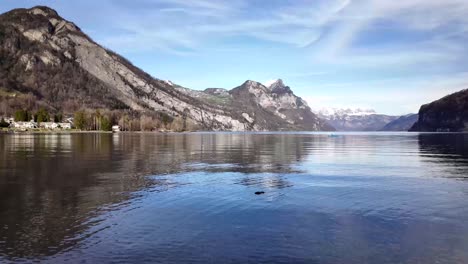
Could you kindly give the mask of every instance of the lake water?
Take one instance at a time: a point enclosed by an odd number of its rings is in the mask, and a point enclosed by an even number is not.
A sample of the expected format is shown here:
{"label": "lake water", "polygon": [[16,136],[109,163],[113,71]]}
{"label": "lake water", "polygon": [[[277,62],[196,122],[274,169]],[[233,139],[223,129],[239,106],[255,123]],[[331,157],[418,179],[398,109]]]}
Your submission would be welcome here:
{"label": "lake water", "polygon": [[87,263],[403,263],[468,263],[468,134],[364,133],[329,134],[323,133],[257,133],[122,134],[92,134],[0,135],[0,262]]}

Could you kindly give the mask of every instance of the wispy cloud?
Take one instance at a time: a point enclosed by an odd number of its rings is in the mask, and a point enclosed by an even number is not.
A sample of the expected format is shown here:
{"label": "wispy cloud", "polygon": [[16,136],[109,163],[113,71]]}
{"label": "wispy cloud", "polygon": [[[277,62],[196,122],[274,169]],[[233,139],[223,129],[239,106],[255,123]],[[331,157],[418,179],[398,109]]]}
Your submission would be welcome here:
{"label": "wispy cloud", "polygon": [[[233,36],[239,36],[250,37],[272,42],[292,45],[294,47],[304,47],[318,40],[323,32],[321,27],[325,26],[330,19],[348,5],[349,1],[336,0],[319,2],[306,1],[286,7],[282,5],[267,5],[256,2],[242,0],[234,1],[205,1],[159,0],[154,1],[138,0],[132,1],[132,5],[144,7],[146,11],[132,16],[127,13],[128,4],[121,1],[113,1],[115,16],[114,23],[116,27],[124,28],[131,33],[124,37],[126,41],[120,41],[114,37],[101,39],[108,44],[121,47],[127,45],[135,49],[135,43],[146,42],[149,37],[158,42],[153,48],[160,48],[164,45],[167,50],[175,50],[181,47],[195,49],[207,42]],[[177,32],[177,34],[168,34],[165,29]],[[251,3],[257,3],[257,6]]]}
{"label": "wispy cloud", "polygon": [[[144,8],[144,12],[132,13],[127,12],[128,2],[114,0],[110,2],[115,13],[114,27],[123,29],[127,33],[116,36],[106,36],[99,39],[106,45],[119,50],[136,51],[160,50],[182,55],[194,54],[211,42],[217,42],[234,37],[247,37],[268,42],[288,45],[292,48],[308,48],[311,59],[330,65],[350,65],[354,67],[409,66],[419,63],[437,62],[450,63],[468,50],[461,43],[459,38],[465,38],[468,27],[468,2],[464,0],[419,0],[397,1],[366,0],[356,1],[345,0],[297,1],[285,3],[273,1],[268,5],[255,1],[240,0],[236,1],[182,0],[140,0],[132,1],[132,6]],[[433,31],[433,34],[410,41],[401,40],[389,46],[385,41],[385,33],[388,29],[405,33]],[[365,38],[376,39],[382,38],[380,45],[358,44]]]}

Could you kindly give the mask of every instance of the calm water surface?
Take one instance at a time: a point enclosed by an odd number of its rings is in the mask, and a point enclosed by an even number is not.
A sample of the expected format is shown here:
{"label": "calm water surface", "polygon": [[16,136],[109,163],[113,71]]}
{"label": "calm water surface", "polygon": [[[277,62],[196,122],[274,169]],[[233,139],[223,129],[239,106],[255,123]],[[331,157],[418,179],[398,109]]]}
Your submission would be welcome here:
{"label": "calm water surface", "polygon": [[[177,134],[123,134],[0,135],[0,262],[87,263],[263,263],[468,263],[468,134],[339,134],[335,138],[325,134],[301,133],[267,134],[217,133]],[[254,195],[258,191],[265,191],[264,195]]]}

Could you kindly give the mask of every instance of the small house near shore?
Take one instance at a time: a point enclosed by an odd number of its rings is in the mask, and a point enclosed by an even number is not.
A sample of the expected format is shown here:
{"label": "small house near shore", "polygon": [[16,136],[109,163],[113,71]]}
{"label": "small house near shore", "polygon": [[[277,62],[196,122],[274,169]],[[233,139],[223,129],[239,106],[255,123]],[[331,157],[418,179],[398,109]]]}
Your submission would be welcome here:
{"label": "small house near shore", "polygon": [[37,128],[37,124],[35,122],[31,121],[27,122],[19,121],[18,122],[14,121],[10,124],[10,127],[18,129],[32,129]]}
{"label": "small house near shore", "polygon": [[59,128],[64,129],[72,129],[72,124],[70,123],[64,122],[62,123],[58,123]]}
{"label": "small house near shore", "polygon": [[71,124],[69,123],[65,123],[47,122],[40,122],[39,124],[39,128],[49,129],[53,130],[60,129],[71,129]]}
{"label": "small house near shore", "polygon": [[4,120],[9,123],[11,128],[23,130],[30,129],[34,129],[39,128],[53,130],[65,130],[72,129],[72,124],[65,122],[55,123],[57,122],[42,122],[38,123],[33,121],[33,120],[25,122],[26,121],[15,121],[11,118],[7,119]]}

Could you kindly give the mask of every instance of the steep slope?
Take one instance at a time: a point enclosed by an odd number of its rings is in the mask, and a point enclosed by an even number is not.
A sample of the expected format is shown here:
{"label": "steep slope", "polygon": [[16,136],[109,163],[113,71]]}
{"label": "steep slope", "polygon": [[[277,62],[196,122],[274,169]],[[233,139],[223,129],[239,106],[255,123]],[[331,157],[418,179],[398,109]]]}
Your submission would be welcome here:
{"label": "steep slope", "polygon": [[385,125],[381,130],[382,131],[407,131],[417,122],[418,118],[418,114],[407,114],[409,115],[402,116],[395,120]]}
{"label": "steep slope", "polygon": [[[4,93],[28,95],[21,103],[32,102],[48,108],[52,111],[74,111],[80,108],[130,109],[136,111],[146,111],[163,113],[173,117],[181,116],[190,120],[208,130],[266,130],[277,129],[300,130],[332,129],[313,114],[300,98],[294,96],[289,88],[282,87],[268,92],[268,100],[279,100],[274,103],[276,108],[259,106],[256,99],[246,94],[219,90],[195,91],[176,85],[169,81],[158,80],[145,73],[120,56],[100,46],[83,33],[76,25],[60,17],[57,12],[47,7],[40,6],[29,9],[15,9],[0,16],[0,88]],[[0,98],[14,107],[17,99]],[[284,105],[285,100],[293,100],[297,105],[291,107]],[[242,99],[253,99],[246,102],[238,101]],[[249,112],[242,111],[246,104]]]}
{"label": "steep slope", "polygon": [[468,89],[466,89],[447,96],[428,104],[421,106],[418,120],[410,130],[413,131],[438,132],[457,132],[468,131]]}
{"label": "steep slope", "polygon": [[268,127],[269,130],[310,130],[314,131],[318,130],[329,131],[334,130],[334,128],[316,116],[304,100],[293,93],[289,87],[284,85],[281,79],[267,87],[258,82],[248,80],[240,86],[233,89],[228,93],[232,96],[231,106],[233,110],[238,109],[244,109],[242,115],[246,117],[249,116],[253,121],[252,123]]}
{"label": "steep slope", "polygon": [[125,108],[140,111],[159,111],[171,116],[183,116],[191,119],[205,129],[218,130],[245,130],[245,126],[242,122],[231,117],[220,108],[215,105],[210,105],[182,93],[175,89],[167,82],[153,78],[116,54],[101,47],[84,34],[78,27],[62,18],[52,9],[45,7],[36,7],[29,9],[16,9],[0,16],[0,56],[2,63],[0,71],[2,89],[12,92],[29,93],[34,95],[34,99],[51,108],[63,110],[64,106],[70,103],[81,107],[114,109],[119,108]]}
{"label": "steep slope", "polygon": [[397,119],[397,116],[393,116],[378,114],[373,110],[365,109],[338,109],[334,108],[332,109],[322,109],[317,112],[319,117],[325,120],[338,131],[378,131],[387,124]]}
{"label": "steep slope", "polygon": [[265,130],[270,130],[279,131],[283,130],[326,131],[334,131],[335,129],[327,123],[316,116],[311,110],[303,99],[295,95],[289,87],[285,85],[281,79],[279,79],[269,85],[268,87],[256,81],[248,80],[241,85],[230,90],[219,88],[208,88],[203,91],[195,91],[180,86],[175,88],[188,95],[208,103],[217,104],[237,118],[242,120],[246,120],[250,125],[249,130],[259,126]]}
{"label": "steep slope", "polygon": [[[68,35],[78,38],[88,39],[75,25],[61,19],[54,10],[43,7],[39,7],[28,10],[24,9],[14,10],[0,16],[0,88],[8,93],[16,92],[20,94],[30,94],[32,98],[47,106],[58,108],[69,103],[95,108],[101,107],[118,108],[129,108],[124,102],[113,95],[113,90],[80,66],[76,59],[75,51]],[[62,49],[56,42],[71,46],[70,48]]]}

